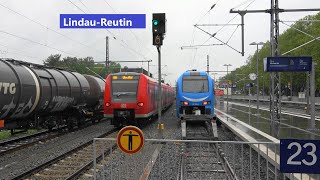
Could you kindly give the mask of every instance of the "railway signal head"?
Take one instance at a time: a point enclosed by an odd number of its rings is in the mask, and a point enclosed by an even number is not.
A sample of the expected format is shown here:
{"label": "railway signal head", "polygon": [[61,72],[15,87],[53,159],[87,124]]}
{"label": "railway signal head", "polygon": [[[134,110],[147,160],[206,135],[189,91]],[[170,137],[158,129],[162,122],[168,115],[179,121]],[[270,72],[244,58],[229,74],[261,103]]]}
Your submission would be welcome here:
{"label": "railway signal head", "polygon": [[163,38],[166,31],[165,25],[166,25],[165,13],[153,13],[152,27],[153,39],[153,45],[160,46],[163,44]]}
{"label": "railway signal head", "polygon": [[152,28],[153,34],[165,34],[166,29],[165,26],[166,24],[165,13],[153,13]]}
{"label": "railway signal head", "polygon": [[159,21],[157,20],[153,20],[153,24],[154,26],[158,26],[159,25]]}

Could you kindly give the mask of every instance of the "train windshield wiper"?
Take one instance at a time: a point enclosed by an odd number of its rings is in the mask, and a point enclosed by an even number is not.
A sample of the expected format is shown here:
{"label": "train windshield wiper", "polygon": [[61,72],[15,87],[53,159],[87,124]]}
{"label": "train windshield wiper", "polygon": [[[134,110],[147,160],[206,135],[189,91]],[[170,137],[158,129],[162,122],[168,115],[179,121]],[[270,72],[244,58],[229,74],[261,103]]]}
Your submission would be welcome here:
{"label": "train windshield wiper", "polygon": [[133,92],[122,92],[120,93],[115,93],[114,95],[118,97],[122,96],[123,95],[134,95],[137,93]]}
{"label": "train windshield wiper", "polygon": [[200,91],[198,92],[201,92],[199,93],[204,92],[205,84],[206,83],[202,82],[202,86]]}

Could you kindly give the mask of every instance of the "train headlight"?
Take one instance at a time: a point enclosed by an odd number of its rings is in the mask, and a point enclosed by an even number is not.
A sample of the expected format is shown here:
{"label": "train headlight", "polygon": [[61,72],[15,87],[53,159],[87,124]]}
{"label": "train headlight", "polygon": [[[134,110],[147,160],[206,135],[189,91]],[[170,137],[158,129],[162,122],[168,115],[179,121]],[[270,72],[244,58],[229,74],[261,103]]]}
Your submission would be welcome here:
{"label": "train headlight", "polygon": [[185,101],[181,101],[182,106],[183,105],[187,105],[185,106],[189,105],[189,103]]}
{"label": "train headlight", "polygon": [[204,104],[202,105],[208,105],[212,102],[208,101],[206,101],[202,103]]}
{"label": "train headlight", "polygon": [[137,105],[141,107],[143,107],[144,103],[143,102],[139,102]]}
{"label": "train headlight", "polygon": [[109,107],[111,105],[108,101],[105,105],[107,107]]}

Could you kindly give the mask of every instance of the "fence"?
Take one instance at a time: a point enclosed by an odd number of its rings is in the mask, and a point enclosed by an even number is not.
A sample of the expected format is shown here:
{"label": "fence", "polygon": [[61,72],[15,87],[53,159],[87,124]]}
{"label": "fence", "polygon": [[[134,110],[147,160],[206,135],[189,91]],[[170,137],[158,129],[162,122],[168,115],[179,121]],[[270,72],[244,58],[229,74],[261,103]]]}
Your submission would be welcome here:
{"label": "fence", "polygon": [[[285,174],[279,172],[279,143],[263,142],[249,142],[227,141],[169,140],[146,139],[144,147],[141,151],[133,155],[123,154],[116,146],[116,139],[112,138],[96,138],[94,141],[94,159],[99,158],[94,163],[94,179],[142,179],[214,179],[306,179],[320,178],[314,175],[300,174]],[[232,173],[236,174],[233,177]]]}

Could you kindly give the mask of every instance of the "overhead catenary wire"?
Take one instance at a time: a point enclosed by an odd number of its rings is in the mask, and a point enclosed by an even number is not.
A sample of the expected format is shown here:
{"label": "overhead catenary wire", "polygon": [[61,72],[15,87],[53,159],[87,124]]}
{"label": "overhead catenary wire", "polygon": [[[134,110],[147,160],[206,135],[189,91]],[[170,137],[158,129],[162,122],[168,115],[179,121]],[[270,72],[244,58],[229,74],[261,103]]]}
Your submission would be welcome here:
{"label": "overhead catenary wire", "polygon": [[[141,40],[132,30],[133,29],[129,29],[130,32],[135,38],[139,43],[140,50],[142,49],[141,42],[140,44]],[[104,1],[111,9],[114,13],[119,14],[119,12],[109,4],[107,0],[104,0]],[[149,52],[154,53],[156,53],[152,51],[147,47],[145,48],[147,48]]]}
{"label": "overhead catenary wire", "polygon": [[78,56],[74,54],[60,49],[44,44],[30,39],[16,35],[2,30],[0,30],[0,33],[6,34],[20,39],[31,42],[35,44],[36,44],[52,49],[56,50],[63,53],[68,54],[73,56],[78,57]]}
{"label": "overhead catenary wire", "polygon": [[67,36],[59,32],[58,31],[51,28],[35,20],[30,18],[27,16],[23,14],[18,12],[18,11],[11,9],[13,8],[8,8],[10,7],[3,5],[5,4],[0,3],[0,6],[20,16],[34,23],[39,25],[40,26],[45,28],[50,31],[55,33],[72,41],[88,48],[93,49],[98,52],[103,53],[105,53],[101,51],[93,48],[92,47],[85,44],[81,42]]}
{"label": "overhead catenary wire", "polygon": [[320,20],[298,20],[294,21],[290,20],[281,20],[281,22],[320,22]]}
{"label": "overhead catenary wire", "polygon": [[[237,13],[234,17],[227,22],[226,25],[225,25],[220,28],[216,33],[220,32],[224,27],[227,27],[225,26],[227,25],[232,21],[239,15]],[[255,0],[250,0],[252,1],[244,8],[243,9],[243,10],[248,8]],[[236,7],[233,8],[236,8],[240,6],[244,4],[242,4]],[[246,2],[251,1],[249,0],[248,1],[244,1]]]}
{"label": "overhead catenary wire", "polygon": [[240,25],[236,26],[235,30],[233,32],[229,38],[226,42],[227,45],[228,43],[238,28],[239,26]]}
{"label": "overhead catenary wire", "polygon": [[[204,17],[214,9],[220,0],[217,0],[204,15],[198,20],[196,24],[200,22],[203,17]],[[196,56],[197,52],[197,49],[195,49],[194,55],[192,59],[192,64],[193,65],[189,64],[189,68],[192,68],[190,67],[194,66]],[[196,26],[194,26],[192,38],[192,44],[190,44],[191,47],[194,43],[195,35],[195,30]],[[201,44],[204,45],[210,38],[208,40]],[[210,19],[209,20],[210,22]]]}
{"label": "overhead catenary wire", "polygon": [[[193,26],[199,29],[209,35],[211,36],[202,44],[204,44],[212,38],[216,39],[217,40],[222,43],[223,43],[232,49],[241,54],[242,53],[231,46],[227,43],[223,41],[219,38],[216,37],[217,34],[233,20],[238,16],[238,14],[236,15],[231,19],[223,26],[217,31],[216,32],[212,34],[202,29],[196,25]],[[238,7],[250,1],[251,1],[244,9],[248,8],[255,0],[248,0],[237,6],[235,7]],[[227,42],[229,42],[231,38],[229,38]]]}
{"label": "overhead catenary wire", "polygon": [[[120,44],[122,43],[119,44],[124,47],[129,49],[129,50],[142,57],[145,59],[147,59],[144,55],[132,48],[123,40],[119,38],[113,33],[110,30],[106,29],[107,32],[110,33],[115,40],[118,40],[124,44]],[[68,0],[69,2],[82,12],[86,14],[87,14],[87,13],[73,2],[70,0]],[[122,45],[125,44],[127,46]]]}
{"label": "overhead catenary wire", "polygon": [[28,52],[15,48],[10,47],[6,45],[0,44],[0,46],[10,49],[14,50],[15,51],[25,53],[23,54],[19,53],[19,54],[18,53],[14,53],[9,51],[8,53],[11,54],[9,53],[16,54],[21,55],[21,56],[25,56],[30,58],[37,59],[37,58],[40,59],[40,57],[37,57],[28,55]]}
{"label": "overhead catenary wire", "polygon": [[237,52],[241,54],[241,52],[236,49],[225,42],[221,40],[221,39],[216,37],[216,33],[212,34],[211,34],[208,32],[204,30],[199,27],[196,26],[198,29],[204,32],[209,35],[210,35],[210,37],[207,41],[211,38],[213,37],[215,39],[227,46]]}
{"label": "overhead catenary wire", "polygon": [[[130,32],[134,37],[137,41],[139,45],[140,51],[142,50],[142,46],[140,42],[141,42],[141,40],[130,28],[129,30]],[[104,1],[107,5],[114,13],[119,14],[117,10],[110,5],[107,0],[104,0]],[[140,53],[145,60],[147,60],[147,56],[151,53],[150,52],[154,54],[156,52],[151,51],[147,46],[146,48],[148,49],[149,53],[145,55],[143,55]],[[143,62],[140,63],[143,65]],[[129,45],[125,43],[127,46]],[[138,53],[137,50],[136,52]]]}
{"label": "overhead catenary wire", "polygon": [[317,40],[320,41],[320,36],[318,37],[316,37],[306,32],[294,27],[293,25],[289,25],[286,23],[282,21],[279,21],[283,24],[290,27],[291,28],[310,37],[314,38],[313,39],[296,47],[282,54],[283,55],[285,55],[291,52],[304,46],[313,42]]}
{"label": "overhead catenary wire", "polygon": [[317,37],[309,41],[294,48],[282,54],[283,55],[285,55],[291,52],[304,46],[310,43],[320,39],[320,35],[319,37]]}
{"label": "overhead catenary wire", "polygon": [[200,17],[196,24],[199,23],[202,19],[203,18],[215,7],[220,0],[217,0],[210,8],[202,17]]}
{"label": "overhead catenary wire", "polygon": [[[316,38],[316,37],[306,32],[294,27],[294,25],[289,25],[286,23],[282,21],[280,21],[281,23],[291,28],[304,34],[310,37],[315,38]],[[320,40],[319,38],[318,40]]]}
{"label": "overhead catenary wire", "polygon": [[83,0],[79,0],[80,3],[89,11],[90,11],[88,7],[81,1]]}

